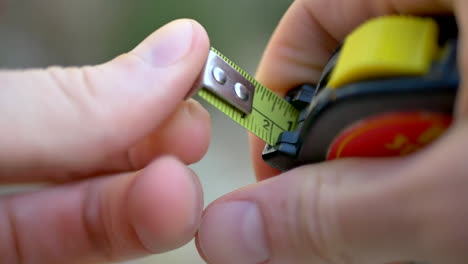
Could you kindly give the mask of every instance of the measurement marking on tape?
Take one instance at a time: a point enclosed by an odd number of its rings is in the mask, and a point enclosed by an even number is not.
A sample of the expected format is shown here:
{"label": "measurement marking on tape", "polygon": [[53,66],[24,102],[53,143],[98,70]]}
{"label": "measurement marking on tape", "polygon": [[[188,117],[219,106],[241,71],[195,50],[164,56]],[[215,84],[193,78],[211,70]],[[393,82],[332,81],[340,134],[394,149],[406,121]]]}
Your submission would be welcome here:
{"label": "measurement marking on tape", "polygon": [[212,49],[215,53],[229,65],[238,72],[254,86],[255,92],[253,95],[252,109],[251,113],[246,113],[241,111],[227,101],[207,89],[203,89],[199,90],[198,95],[216,108],[241,125],[271,145],[274,145],[283,131],[291,131],[296,128],[299,111],[286,101],[262,85],[240,68],[216,50]]}

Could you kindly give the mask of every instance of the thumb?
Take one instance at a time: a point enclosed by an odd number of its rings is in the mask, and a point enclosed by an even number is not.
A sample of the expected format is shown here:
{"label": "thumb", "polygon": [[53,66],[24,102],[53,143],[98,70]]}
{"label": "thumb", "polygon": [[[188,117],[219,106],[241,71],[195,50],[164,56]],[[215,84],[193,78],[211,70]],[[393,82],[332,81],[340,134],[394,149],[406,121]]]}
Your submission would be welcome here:
{"label": "thumb", "polygon": [[248,264],[265,263],[364,263],[375,264],[414,259],[416,232],[412,211],[408,207],[408,194],[407,181],[402,173],[410,164],[413,157],[390,160],[343,160],[300,168],[230,194],[215,202],[206,209],[198,235],[197,244],[200,252],[210,264],[244,263]]}
{"label": "thumb", "polygon": [[[0,158],[0,182],[8,177],[41,179],[43,175],[56,175],[58,171],[64,171],[74,174],[117,171],[134,169],[128,153],[131,146],[150,134],[174,113],[192,87],[206,60],[209,48],[208,37],[202,26],[191,20],[184,19],[173,22],[156,31],[133,50],[102,65],[77,68],[65,68],[54,67],[43,70],[11,71],[0,71],[0,114],[0,126],[2,130]],[[192,103],[187,109],[193,112],[202,112],[201,106]],[[197,114],[202,117],[206,122],[206,114]],[[198,135],[209,133],[203,129],[203,133],[193,133]]]}

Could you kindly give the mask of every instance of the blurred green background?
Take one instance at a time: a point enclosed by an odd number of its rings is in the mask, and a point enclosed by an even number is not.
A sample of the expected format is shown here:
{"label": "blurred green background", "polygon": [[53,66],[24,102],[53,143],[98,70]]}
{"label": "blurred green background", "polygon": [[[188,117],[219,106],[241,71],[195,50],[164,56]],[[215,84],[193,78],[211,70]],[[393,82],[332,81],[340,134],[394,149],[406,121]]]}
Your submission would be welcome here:
{"label": "blurred green background", "polygon": [[192,18],[198,21],[205,27],[211,38],[212,45],[243,66],[248,72],[253,72],[263,49],[282,15],[293,0],[278,0],[274,1],[260,0],[240,0],[236,1],[220,0],[138,0],[134,1],[112,0],[82,0],[78,1],[62,0],[0,0],[5,2],[0,7],[0,31],[1,35],[0,50],[0,67],[39,67],[53,64],[64,65],[77,65],[101,63],[132,48],[154,30],[172,20],[179,18]]}
{"label": "blurred green background", "polygon": [[[179,18],[192,18],[200,22],[206,29],[210,37],[212,45],[251,74],[254,73],[263,51],[275,27],[292,0],[240,0],[234,1],[222,0],[75,0],[0,0],[0,68],[20,68],[43,67],[54,65],[85,65],[102,63],[132,48],[157,28],[172,20]],[[206,104],[212,115],[213,125],[212,143],[205,158],[192,167],[200,177],[205,193],[205,204],[209,203],[220,196],[235,189],[254,182],[254,178],[249,157],[245,130]],[[179,250],[125,263],[159,263],[190,264],[204,263],[199,257],[193,242]],[[17,188],[10,187],[0,191],[7,192]]]}

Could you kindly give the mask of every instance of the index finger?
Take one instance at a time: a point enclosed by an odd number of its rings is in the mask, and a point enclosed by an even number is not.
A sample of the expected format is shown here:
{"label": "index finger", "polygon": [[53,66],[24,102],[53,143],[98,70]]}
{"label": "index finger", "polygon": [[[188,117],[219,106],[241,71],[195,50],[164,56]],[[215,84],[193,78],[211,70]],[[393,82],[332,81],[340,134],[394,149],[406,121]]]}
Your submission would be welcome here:
{"label": "index finger", "polygon": [[[278,26],[265,51],[256,76],[259,81],[277,93],[283,95],[289,90],[301,84],[317,82],[324,66],[340,41],[356,27],[368,18],[390,14],[416,14],[414,15],[447,13],[454,9],[458,12],[468,11],[468,2],[460,0],[351,0],[296,0],[288,10]],[[250,135],[251,150],[254,166],[258,181],[270,177],[278,173],[262,161],[261,153],[265,144],[253,135]],[[458,15],[462,31],[464,26],[468,24],[468,19]],[[461,99],[462,105],[466,105],[467,99]]]}

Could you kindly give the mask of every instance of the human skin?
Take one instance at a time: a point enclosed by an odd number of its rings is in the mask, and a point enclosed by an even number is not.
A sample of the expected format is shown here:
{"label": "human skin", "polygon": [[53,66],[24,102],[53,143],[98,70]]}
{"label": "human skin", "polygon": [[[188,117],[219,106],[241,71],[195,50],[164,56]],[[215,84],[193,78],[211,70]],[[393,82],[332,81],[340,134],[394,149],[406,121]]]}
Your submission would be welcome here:
{"label": "human skin", "polygon": [[429,15],[454,13],[458,21],[460,33],[459,68],[462,79],[457,98],[454,124],[441,138],[423,150],[405,157],[382,159],[346,159],[304,166],[282,174],[266,165],[260,158],[264,143],[254,136],[250,135],[251,149],[258,183],[228,194],[215,201],[205,210],[197,240],[200,253],[209,264],[300,263],[344,263],[375,264],[409,260],[424,261],[428,263],[466,263],[468,258],[468,230],[464,227],[468,219],[468,164],[466,160],[468,153],[468,84],[465,79],[468,73],[468,0],[295,0],[278,26],[266,49],[256,76],[259,81],[281,95],[300,84],[316,82],[327,60],[338,43],[355,28],[369,18],[389,14]]}
{"label": "human skin", "polygon": [[11,71],[0,71],[0,126],[2,130],[0,140],[0,183],[45,183],[45,187],[25,193],[17,193],[0,197],[0,263],[99,263],[124,260],[167,251],[181,246],[192,239],[199,225],[203,206],[203,196],[197,176],[186,166],[199,160],[207,150],[210,136],[210,119],[207,111],[196,101],[184,100],[205,63],[210,44],[206,33],[198,23],[190,20],[178,20],[159,29],[131,51],[101,65],[76,68],[52,68]]}

